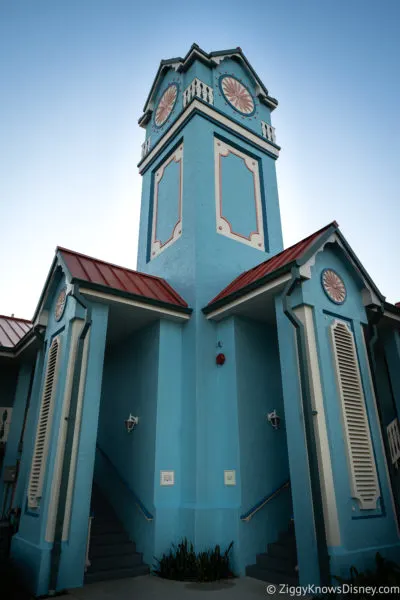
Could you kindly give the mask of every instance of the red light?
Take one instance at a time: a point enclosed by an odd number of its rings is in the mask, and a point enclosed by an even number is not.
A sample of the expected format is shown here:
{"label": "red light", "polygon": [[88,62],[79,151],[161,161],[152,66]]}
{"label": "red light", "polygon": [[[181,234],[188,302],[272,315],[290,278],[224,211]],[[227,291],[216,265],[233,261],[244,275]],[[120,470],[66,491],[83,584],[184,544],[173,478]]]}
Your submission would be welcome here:
{"label": "red light", "polygon": [[225,355],[221,353],[219,353],[216,357],[216,364],[220,366],[221,366],[225,363],[226,359]]}

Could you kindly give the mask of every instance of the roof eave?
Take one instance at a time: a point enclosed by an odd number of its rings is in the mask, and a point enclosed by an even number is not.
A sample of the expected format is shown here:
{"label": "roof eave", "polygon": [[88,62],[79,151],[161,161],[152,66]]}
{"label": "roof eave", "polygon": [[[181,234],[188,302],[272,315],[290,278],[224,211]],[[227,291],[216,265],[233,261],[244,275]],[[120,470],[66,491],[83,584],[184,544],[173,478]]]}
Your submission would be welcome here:
{"label": "roof eave", "polygon": [[292,267],[296,265],[296,261],[292,261],[272,272],[236,291],[208,305],[201,310],[206,315],[207,315],[219,309],[244,296],[258,288],[261,287],[270,281],[290,271]]}
{"label": "roof eave", "polygon": [[184,314],[191,315],[194,309],[172,303],[165,302],[144,296],[109,287],[104,285],[95,283],[82,279],[73,277],[71,281],[73,283],[77,283],[80,288],[85,288],[109,294],[113,296],[130,299],[151,306],[155,306],[178,312]]}

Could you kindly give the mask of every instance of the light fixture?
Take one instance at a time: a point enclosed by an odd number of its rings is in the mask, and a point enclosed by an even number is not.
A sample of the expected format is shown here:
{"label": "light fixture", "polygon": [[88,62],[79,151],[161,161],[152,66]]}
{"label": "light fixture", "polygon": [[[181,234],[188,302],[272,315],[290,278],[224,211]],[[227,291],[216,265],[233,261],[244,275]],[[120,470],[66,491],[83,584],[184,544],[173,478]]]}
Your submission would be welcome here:
{"label": "light fixture", "polygon": [[131,414],[130,414],[128,420],[127,418],[124,422],[127,433],[131,433],[138,424],[139,419],[136,415],[136,417]]}
{"label": "light fixture", "polygon": [[273,411],[267,414],[267,420],[272,426],[275,430],[279,429],[280,425],[281,418],[277,413],[275,408]]}

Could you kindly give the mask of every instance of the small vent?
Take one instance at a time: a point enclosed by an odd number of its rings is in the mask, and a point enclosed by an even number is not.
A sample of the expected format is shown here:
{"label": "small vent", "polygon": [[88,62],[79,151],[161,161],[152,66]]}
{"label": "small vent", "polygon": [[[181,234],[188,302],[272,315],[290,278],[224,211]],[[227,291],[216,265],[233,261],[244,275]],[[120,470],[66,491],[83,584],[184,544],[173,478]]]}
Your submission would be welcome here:
{"label": "small vent", "polygon": [[37,431],[31,469],[28,493],[28,507],[37,507],[41,497],[44,477],[51,424],[53,413],[59,350],[59,339],[55,338],[52,343],[49,351],[44,385]]}
{"label": "small vent", "polygon": [[337,321],[332,326],[332,335],[334,352],[336,360],[337,374],[342,406],[344,426],[347,442],[348,458],[351,475],[351,482],[352,496],[359,501],[360,509],[376,509],[377,500],[380,496],[379,491],[376,468],[367,416],[359,366],[353,334],[346,323]]}

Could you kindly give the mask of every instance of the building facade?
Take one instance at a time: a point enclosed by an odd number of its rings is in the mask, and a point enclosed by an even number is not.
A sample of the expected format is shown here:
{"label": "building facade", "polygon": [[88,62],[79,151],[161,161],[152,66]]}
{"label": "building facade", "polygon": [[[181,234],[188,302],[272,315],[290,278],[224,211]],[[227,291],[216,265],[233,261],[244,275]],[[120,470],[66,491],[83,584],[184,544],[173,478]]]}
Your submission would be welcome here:
{"label": "building facade", "polygon": [[283,247],[275,166],[280,151],[270,117],[277,104],[239,48],[207,54],[194,43],[186,56],[161,62],[139,122],[146,132],[139,169],[143,177],[137,272],[58,247],[32,321],[0,317],[0,345],[2,467],[0,489],[3,519],[18,513],[18,529],[12,538],[11,553],[34,595],[81,586],[83,582],[146,573],[154,560],[185,536],[199,549],[233,543],[233,568],[238,575],[246,574],[274,582],[327,583],[336,575],[347,576],[349,567],[371,568],[377,551],[387,558],[399,560],[400,459],[400,307],[387,303],[334,221],[285,251]]}

